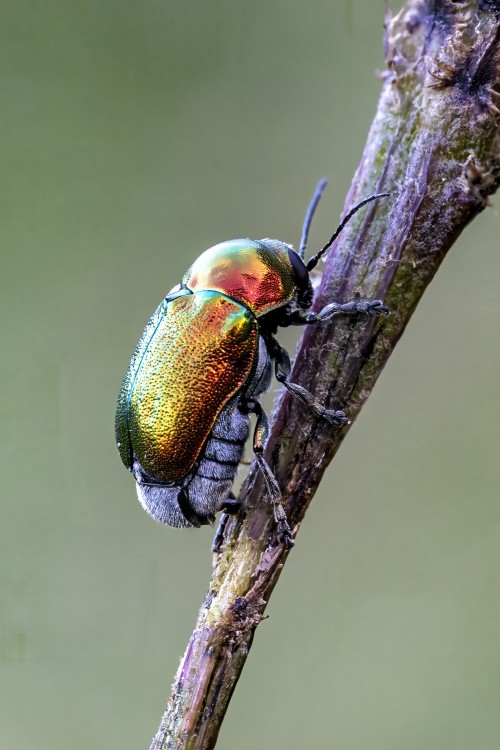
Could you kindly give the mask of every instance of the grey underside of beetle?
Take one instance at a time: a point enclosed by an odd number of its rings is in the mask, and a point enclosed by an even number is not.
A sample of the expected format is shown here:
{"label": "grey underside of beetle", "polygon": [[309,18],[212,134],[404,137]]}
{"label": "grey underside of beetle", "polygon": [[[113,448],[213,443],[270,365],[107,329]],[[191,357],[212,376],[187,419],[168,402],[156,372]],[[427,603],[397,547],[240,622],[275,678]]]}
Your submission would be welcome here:
{"label": "grey underside of beetle", "polygon": [[158,522],[179,528],[205,524],[212,521],[215,513],[221,510],[230,493],[249,433],[249,417],[245,405],[268,389],[271,378],[271,360],[264,339],[260,336],[257,362],[252,374],[239,392],[228,401],[219,414],[207,440],[193,469],[175,484],[163,485],[146,474],[138,461],[134,459],[133,468],[138,498],[143,508]]}

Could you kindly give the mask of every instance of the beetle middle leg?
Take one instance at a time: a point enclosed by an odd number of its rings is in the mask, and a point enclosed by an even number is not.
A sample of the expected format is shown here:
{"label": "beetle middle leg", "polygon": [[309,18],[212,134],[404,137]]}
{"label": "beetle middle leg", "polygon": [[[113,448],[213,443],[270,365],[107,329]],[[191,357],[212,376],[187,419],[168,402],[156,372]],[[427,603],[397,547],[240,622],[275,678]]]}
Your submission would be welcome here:
{"label": "beetle middle leg", "polygon": [[317,401],[309,391],[301,386],[288,380],[291,370],[291,364],[289,356],[286,350],[273,338],[270,344],[270,352],[275,361],[275,374],[278,381],[290,392],[298,398],[310,408],[315,415],[326,420],[331,424],[339,426],[344,426],[350,422],[343,411],[326,409],[319,401]]}

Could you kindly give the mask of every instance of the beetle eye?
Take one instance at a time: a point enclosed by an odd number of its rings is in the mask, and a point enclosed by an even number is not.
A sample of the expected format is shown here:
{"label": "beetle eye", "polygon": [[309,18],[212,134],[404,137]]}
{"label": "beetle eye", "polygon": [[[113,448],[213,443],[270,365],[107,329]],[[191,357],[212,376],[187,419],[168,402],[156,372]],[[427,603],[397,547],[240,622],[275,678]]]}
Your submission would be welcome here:
{"label": "beetle eye", "polygon": [[312,301],[313,292],[309,274],[306,266],[301,258],[292,248],[288,248],[288,255],[294,272],[296,285],[298,293],[298,297],[297,301],[300,307],[305,308],[309,307]]}
{"label": "beetle eye", "polygon": [[300,257],[292,248],[288,248],[288,254],[295,276],[296,284],[299,288],[303,286],[307,283],[309,276],[307,269],[303,261]]}

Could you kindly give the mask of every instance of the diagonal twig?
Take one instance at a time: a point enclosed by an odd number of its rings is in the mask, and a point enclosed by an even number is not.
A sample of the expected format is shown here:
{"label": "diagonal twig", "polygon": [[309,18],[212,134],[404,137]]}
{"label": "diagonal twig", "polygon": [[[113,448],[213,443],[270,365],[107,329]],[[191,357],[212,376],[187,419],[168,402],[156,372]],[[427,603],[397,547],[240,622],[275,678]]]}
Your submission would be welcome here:
{"label": "diagonal twig", "polygon": [[[390,191],[391,197],[360,212],[329,253],[315,304],[316,311],[332,300],[343,302],[358,293],[365,299],[384,298],[392,313],[383,319],[336,320],[329,325],[311,326],[301,339],[291,379],[306,387],[329,408],[344,409],[352,421],[361,409],[428,284],[460,232],[486,205],[500,183],[500,142],[498,96],[500,77],[500,4],[494,0],[474,0],[458,3],[447,0],[410,0],[398,15],[386,18],[385,46],[386,68],[377,112],[345,204],[345,213],[357,202],[373,192]],[[277,542],[272,517],[258,470],[253,465],[241,493],[246,511],[228,523],[226,541],[173,686],[173,692],[150,750],[213,748],[230,699],[251,646],[253,635],[289,553]],[[348,432],[320,421],[284,392],[276,405],[266,455],[283,490],[288,519],[296,532],[326,468]]]}

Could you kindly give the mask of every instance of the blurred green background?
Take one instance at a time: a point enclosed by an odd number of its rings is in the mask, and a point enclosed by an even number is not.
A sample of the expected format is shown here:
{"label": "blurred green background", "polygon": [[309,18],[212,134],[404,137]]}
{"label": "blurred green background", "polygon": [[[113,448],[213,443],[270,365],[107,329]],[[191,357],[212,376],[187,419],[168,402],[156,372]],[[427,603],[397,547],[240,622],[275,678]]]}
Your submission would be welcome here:
{"label": "blurred green background", "polygon": [[[139,507],[131,478],[121,465],[112,434],[116,396],[132,350],[151,311],[202,249],[236,236],[272,236],[297,243],[304,209],[319,176],[332,179],[313,228],[311,248],[319,246],[335,226],[375,108],[380,86],[374,71],[382,69],[383,3],[282,0],[197,0],[188,3],[129,0],[18,2],[3,0],[1,31],[1,311],[2,335],[0,424],[2,492],[0,619],[0,747],[49,749],[146,748],[156,728],[210,574],[211,529],[186,533],[155,525]],[[498,396],[500,289],[499,216],[493,207],[480,216],[451,251],[317,495],[255,641],[220,736],[220,750],[335,748],[343,750],[490,750],[500,744],[500,506],[500,404]]]}

